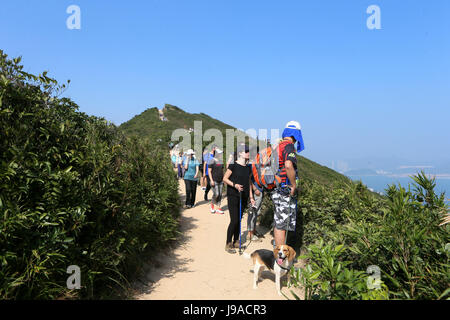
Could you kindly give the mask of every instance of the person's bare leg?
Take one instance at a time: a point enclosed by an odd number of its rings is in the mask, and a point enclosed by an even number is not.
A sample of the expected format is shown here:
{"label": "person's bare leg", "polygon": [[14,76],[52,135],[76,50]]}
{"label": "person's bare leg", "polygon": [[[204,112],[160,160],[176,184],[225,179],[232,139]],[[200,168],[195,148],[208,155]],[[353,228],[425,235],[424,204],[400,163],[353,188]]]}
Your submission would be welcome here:
{"label": "person's bare leg", "polygon": [[280,230],[275,227],[274,228],[274,236],[275,244],[276,246],[281,245],[283,245],[285,240],[286,231],[284,230]]}

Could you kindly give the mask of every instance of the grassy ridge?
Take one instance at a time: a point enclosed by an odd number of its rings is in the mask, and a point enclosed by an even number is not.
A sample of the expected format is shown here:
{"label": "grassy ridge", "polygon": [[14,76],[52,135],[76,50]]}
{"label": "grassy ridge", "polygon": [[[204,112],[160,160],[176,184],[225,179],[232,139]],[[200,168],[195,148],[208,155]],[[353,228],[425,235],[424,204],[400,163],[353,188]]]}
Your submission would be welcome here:
{"label": "grassy ridge", "polygon": [[[178,107],[166,104],[164,108],[164,114],[168,121],[160,121],[157,108],[152,108],[148,109],[124,123],[119,127],[124,133],[130,136],[136,136],[142,139],[148,139],[155,142],[159,139],[162,140],[159,146],[166,148],[168,141],[170,143],[171,133],[178,128],[186,128],[184,129],[194,128],[194,121],[202,121],[202,133],[209,129],[217,129],[222,132],[225,141],[225,134],[227,129],[237,129],[231,126],[209,116],[203,113],[197,114],[192,114],[184,111]],[[302,156],[297,156],[299,171],[299,177],[303,179],[312,180],[325,185],[330,185],[334,183],[338,183],[351,184],[351,181],[345,176],[333,170],[318,164]],[[235,150],[225,150],[227,154]],[[204,141],[203,146],[205,146],[210,142]]]}

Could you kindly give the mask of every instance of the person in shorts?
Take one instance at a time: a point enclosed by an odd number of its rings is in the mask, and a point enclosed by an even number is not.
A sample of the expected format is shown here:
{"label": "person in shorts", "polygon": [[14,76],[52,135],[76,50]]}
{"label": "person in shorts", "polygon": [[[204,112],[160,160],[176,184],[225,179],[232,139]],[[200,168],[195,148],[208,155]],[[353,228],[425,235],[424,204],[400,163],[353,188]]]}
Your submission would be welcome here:
{"label": "person in shorts", "polygon": [[[299,123],[295,121],[291,121],[287,123],[282,135],[283,139],[278,146],[279,165],[281,181],[280,186],[271,191],[270,195],[274,204],[274,238],[275,246],[281,245],[285,243],[286,236],[286,232],[291,232],[295,231],[296,223],[297,199],[295,198],[297,177],[297,161],[296,154],[305,149],[301,132],[301,127]],[[295,143],[297,143],[297,151],[295,148]]]}

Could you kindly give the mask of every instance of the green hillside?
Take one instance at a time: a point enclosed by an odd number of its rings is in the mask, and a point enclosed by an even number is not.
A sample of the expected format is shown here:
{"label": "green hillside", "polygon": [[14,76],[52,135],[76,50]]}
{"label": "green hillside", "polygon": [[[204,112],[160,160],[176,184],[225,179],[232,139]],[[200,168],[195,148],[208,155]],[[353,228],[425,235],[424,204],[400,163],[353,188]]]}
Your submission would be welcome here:
{"label": "green hillside", "polygon": [[[236,130],[235,128],[203,113],[193,114],[186,112],[176,106],[166,104],[163,110],[164,116],[168,121],[160,121],[159,112],[157,108],[152,108],[148,109],[124,123],[119,127],[127,136],[136,136],[142,139],[155,143],[165,149],[171,141],[172,132],[177,129],[184,129],[188,130],[195,127],[194,122],[201,121],[202,135],[209,129],[217,129],[221,132],[225,149],[225,156],[235,151],[226,149],[226,129]],[[194,148],[194,132],[190,133],[191,140],[190,144],[180,138],[174,142],[174,144],[181,143],[181,149]],[[211,140],[204,138],[202,142],[202,148],[206,147],[213,142],[220,144],[215,140]],[[245,135],[243,131],[238,131],[238,134],[245,138],[247,142],[251,141],[257,143],[254,139]],[[234,142],[235,147],[238,144],[236,136]]]}
{"label": "green hillside", "polygon": [[188,113],[177,107],[167,103],[163,109],[164,115],[169,121],[161,121],[156,107],[148,109],[132,118],[132,119],[120,125],[120,129],[124,131],[128,135],[135,135],[141,138],[148,138],[157,141],[161,139],[163,143],[167,144],[171,139],[171,135],[173,131],[179,128],[189,129],[190,128],[194,128],[194,121],[202,121],[202,133],[208,129],[215,128],[219,129],[224,134],[226,129],[235,129],[235,128],[209,116],[203,113],[197,114]]}
{"label": "green hillside", "polygon": [[[203,113],[197,114],[192,114],[184,111],[178,107],[166,103],[163,112],[168,121],[160,121],[158,110],[156,107],[148,109],[124,123],[119,127],[126,135],[135,135],[144,139],[149,139],[156,142],[161,138],[160,145],[165,147],[170,142],[171,134],[175,129],[182,128],[188,129],[194,127],[194,121],[202,121],[202,133],[209,129],[214,128],[219,129],[222,133],[225,141],[225,135],[226,129],[237,129],[230,125],[226,124]],[[298,156],[300,178],[311,180],[326,185],[337,183],[349,184],[350,180],[345,176],[333,170],[318,164],[302,156]],[[207,145],[210,141],[204,141],[203,146]],[[232,151],[226,150],[226,154]]]}

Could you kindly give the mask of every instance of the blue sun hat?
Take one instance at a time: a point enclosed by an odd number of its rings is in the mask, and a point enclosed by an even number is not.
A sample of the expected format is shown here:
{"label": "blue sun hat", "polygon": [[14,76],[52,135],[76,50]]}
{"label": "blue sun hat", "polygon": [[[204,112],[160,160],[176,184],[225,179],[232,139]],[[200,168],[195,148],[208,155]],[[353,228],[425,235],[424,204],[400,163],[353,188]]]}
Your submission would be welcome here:
{"label": "blue sun hat", "polygon": [[287,137],[294,137],[294,138],[297,142],[297,153],[299,153],[305,149],[303,140],[302,135],[301,128],[300,124],[296,121],[291,121],[287,123],[285,128],[282,134],[283,139]]}

